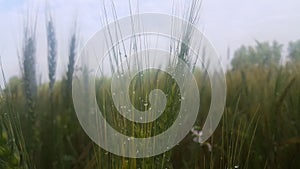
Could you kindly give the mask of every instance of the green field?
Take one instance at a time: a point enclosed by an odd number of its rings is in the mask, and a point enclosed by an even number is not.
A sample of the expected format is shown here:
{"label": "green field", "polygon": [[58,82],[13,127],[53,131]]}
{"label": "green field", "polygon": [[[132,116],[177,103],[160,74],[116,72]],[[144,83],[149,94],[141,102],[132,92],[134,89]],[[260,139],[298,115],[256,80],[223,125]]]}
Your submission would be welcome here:
{"label": "green field", "polygon": [[[78,34],[75,30],[70,38],[68,52],[68,63],[63,78],[56,78],[57,58],[57,44],[55,28],[52,17],[47,15],[49,20],[46,24],[48,48],[48,56],[39,56],[48,58],[49,82],[38,83],[35,65],[37,43],[35,30],[31,29],[29,24],[25,28],[20,55],[20,63],[23,75],[16,77],[5,77],[5,70],[1,69],[4,83],[1,87],[0,104],[0,169],[123,169],[232,169],[295,169],[300,168],[300,49],[300,41],[292,42],[286,47],[287,53],[282,52],[285,48],[278,42],[257,42],[252,46],[242,46],[235,51],[230,66],[226,71],[227,94],[224,112],[221,122],[211,138],[204,143],[198,143],[195,135],[191,132],[176,146],[165,153],[157,156],[146,158],[128,158],[117,156],[102,149],[93,142],[84,132],[76,116],[72,100],[72,83],[75,66],[75,59],[78,54]],[[110,90],[111,77],[103,77],[96,80],[97,101],[107,121],[120,132],[129,136],[140,137],[147,137],[159,134],[171,126],[178,110],[181,97],[178,93],[178,87],[172,78],[166,74],[158,71],[145,71],[142,77],[137,76],[132,81],[130,91],[135,91],[135,96],[131,95],[132,104],[139,110],[143,110],[150,91],[154,88],[159,88],[167,94],[167,106],[162,116],[154,123],[141,124],[132,122],[122,117],[114,107]],[[197,67],[192,70],[198,85],[201,99],[199,113],[194,128],[200,131],[210,107],[211,91],[208,73]],[[196,17],[192,9],[189,16]],[[179,51],[186,50],[184,45],[180,47]],[[287,61],[281,62],[284,57]],[[178,57],[182,57],[179,53]]]}

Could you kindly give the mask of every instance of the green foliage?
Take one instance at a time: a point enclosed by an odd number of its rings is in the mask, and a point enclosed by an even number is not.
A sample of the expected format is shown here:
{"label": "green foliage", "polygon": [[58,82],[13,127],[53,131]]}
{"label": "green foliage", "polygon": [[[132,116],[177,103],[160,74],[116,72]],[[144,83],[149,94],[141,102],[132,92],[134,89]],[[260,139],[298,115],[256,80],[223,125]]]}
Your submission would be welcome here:
{"label": "green foliage", "polygon": [[[25,169],[34,168],[34,165],[32,165],[31,159],[28,153],[27,148],[23,136],[20,123],[19,114],[15,112],[15,110],[12,104],[14,98],[18,98],[16,91],[22,90],[22,86],[19,86],[21,80],[15,77],[10,80],[9,84],[7,84],[2,67],[2,64],[1,66],[3,81],[5,87],[4,91],[0,85],[1,90],[0,95],[0,168],[7,169]],[[13,95],[12,93],[16,93]]]}
{"label": "green foliage", "polygon": [[[287,168],[299,168],[300,164],[300,136],[300,75],[299,68],[300,48],[299,41],[290,43],[289,50],[289,58],[294,62],[283,65],[279,65],[282,55],[282,46],[275,41],[271,44],[267,42],[258,43],[253,47],[242,47],[236,51],[232,64],[233,69],[226,72],[227,92],[227,100],[222,122],[209,140],[202,144],[194,141],[194,136],[190,133],[176,146],[168,152],[149,158],[137,159],[120,157],[105,151],[94,144],[83,131],[77,119],[72,103],[71,94],[76,52],[78,41],[76,33],[72,34],[69,46],[69,60],[65,79],[55,81],[56,61],[56,45],[55,30],[51,18],[47,24],[49,84],[36,85],[35,54],[36,45],[35,38],[35,32],[25,29],[22,53],[22,78],[12,77],[0,96],[0,169],[32,169],[36,168],[75,169],[127,169],[140,168],[144,169],[171,168],[178,169],[193,168],[197,169],[258,168],[276,169]],[[142,77],[133,77],[130,88],[130,98],[133,105],[140,110],[147,110],[149,92],[155,88],[163,90],[167,95],[167,106],[165,111],[154,123],[141,124],[130,121],[121,116],[112,103],[112,94],[110,88],[111,80],[108,76],[96,80],[96,97],[99,107],[109,124],[120,132],[129,136],[140,137],[147,137],[159,134],[172,125],[180,104],[180,96],[177,85],[169,75],[158,71],[150,70],[145,70]],[[192,67],[199,89],[199,93],[201,97],[199,113],[195,125],[201,129],[210,107],[211,96],[209,78],[206,72],[197,67]],[[188,17],[192,23],[196,23],[198,12],[197,5],[200,1],[195,0],[190,8]],[[188,45],[181,43],[177,56],[188,63]],[[188,29],[183,34],[183,38],[188,42],[191,35]],[[83,74],[89,75],[87,67],[82,67]],[[83,104],[87,104],[90,100],[86,99]],[[49,96],[49,87],[52,92]]]}
{"label": "green foliage", "polygon": [[282,45],[275,41],[270,45],[269,42],[265,42],[261,43],[257,41],[255,46],[254,47],[250,46],[247,47],[243,46],[238,49],[234,54],[234,57],[231,62],[233,70],[234,69],[238,69],[244,67],[248,67],[253,65],[272,66],[278,66],[280,62],[282,51]]}
{"label": "green foliage", "polygon": [[[227,72],[228,97],[223,120],[211,139],[206,143],[201,145],[192,141],[193,137],[189,135],[177,146],[167,153],[154,157],[142,159],[133,159],[116,156],[94,146],[81,129],[74,112],[70,107],[66,107],[64,98],[62,94],[62,82],[57,82],[54,88],[54,102],[55,120],[54,127],[56,134],[56,138],[51,138],[38,144],[52,145],[49,143],[55,141],[56,157],[59,153],[59,158],[54,158],[50,165],[54,168],[143,168],[232,168],[237,165],[241,168],[280,168],[299,166],[299,150],[300,118],[299,114],[300,106],[300,92],[297,87],[300,83],[298,65],[290,63],[283,67],[275,67],[255,66]],[[38,95],[37,110],[41,115],[36,119],[38,126],[33,130],[42,131],[48,127],[44,120],[49,112],[47,85],[39,86]],[[201,106],[197,124],[201,126],[208,110],[210,101],[209,82],[205,80],[205,74],[196,68],[195,72],[200,89],[205,88],[204,93],[201,94]],[[131,130],[133,124],[128,123],[113,110],[106,109],[105,113],[111,125],[125,130],[129,133],[141,131],[150,131],[154,128],[148,123],[145,127],[137,124],[135,130]],[[25,105],[25,98],[20,91],[22,79],[12,78],[9,84],[12,90],[11,104]],[[97,99],[101,106],[103,101],[110,102],[111,96],[104,93],[109,91],[110,79],[102,79],[97,82]],[[149,86],[156,81],[147,79],[160,78],[159,83],[155,83],[156,87],[164,89],[166,75],[161,74],[157,77],[155,72],[144,72],[144,82],[140,85]],[[155,129],[160,131],[168,128],[167,124],[173,119],[162,119],[161,128]],[[22,112],[24,106],[15,106],[16,112]],[[45,151],[39,150],[47,155],[40,158],[47,158],[50,154]],[[136,100],[132,101],[137,106],[143,106]],[[138,79],[132,81],[134,87]],[[2,149],[8,149],[2,144]],[[208,150],[211,145],[211,151]]]}
{"label": "green foliage", "polygon": [[296,62],[294,61],[299,61],[300,59],[300,40],[299,40],[295,42],[291,42],[289,43],[288,52],[289,52],[288,57],[291,61]]}
{"label": "green foliage", "polygon": [[[10,125],[11,124],[10,120],[11,120],[9,116],[11,116],[6,112],[0,114],[0,162],[0,168],[7,169],[11,169],[16,168],[19,166],[20,162],[20,155],[16,146],[15,142],[14,133]],[[1,103],[2,111],[0,112],[3,112],[5,102],[3,99],[5,98],[1,98],[0,105]]]}

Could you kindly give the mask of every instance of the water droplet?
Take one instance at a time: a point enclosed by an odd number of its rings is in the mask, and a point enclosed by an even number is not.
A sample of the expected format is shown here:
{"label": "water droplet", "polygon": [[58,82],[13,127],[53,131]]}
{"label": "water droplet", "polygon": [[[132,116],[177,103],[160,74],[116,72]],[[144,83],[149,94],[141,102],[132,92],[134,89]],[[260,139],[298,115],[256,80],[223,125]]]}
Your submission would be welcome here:
{"label": "water droplet", "polygon": [[140,117],[140,120],[143,120],[143,117]]}
{"label": "water droplet", "polygon": [[181,100],[185,100],[185,97],[181,97]]}
{"label": "water droplet", "polygon": [[201,131],[199,131],[199,136],[203,136],[203,132]]}
{"label": "water droplet", "polygon": [[240,167],[237,165],[235,165],[234,168],[237,169]]}
{"label": "water droplet", "polygon": [[148,103],[144,103],[144,106],[147,107],[148,105]]}

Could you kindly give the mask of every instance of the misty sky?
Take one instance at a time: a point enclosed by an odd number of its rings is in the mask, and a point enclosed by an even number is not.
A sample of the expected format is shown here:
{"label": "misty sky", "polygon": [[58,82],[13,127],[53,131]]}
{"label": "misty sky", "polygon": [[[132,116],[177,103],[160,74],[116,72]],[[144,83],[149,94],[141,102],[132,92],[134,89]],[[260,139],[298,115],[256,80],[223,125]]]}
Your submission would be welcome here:
{"label": "misty sky", "polygon": [[[300,39],[300,14],[299,10],[300,4],[299,0],[218,0],[204,0],[202,6],[199,27],[213,44],[224,61],[224,65],[228,64],[225,59],[227,47],[230,47],[232,51],[242,44],[254,44],[254,40],[265,41],[271,41],[276,40],[281,43],[286,45],[289,41],[294,41]],[[28,9],[32,15],[38,13],[37,44],[37,70],[42,79],[47,79],[47,68],[45,22],[45,11],[44,9],[46,0],[0,0],[0,54],[3,63],[6,76],[20,75],[17,53],[21,48],[22,36],[22,25],[27,13]],[[82,46],[97,30],[101,29],[101,18],[102,0],[49,0],[50,6],[54,16],[58,39],[58,73],[61,74],[66,71],[67,59],[67,47],[75,20],[77,20]],[[140,0],[138,4],[136,0],[131,0],[134,12],[138,9],[140,13],[149,12],[156,12],[172,14],[172,4],[173,0]],[[129,16],[129,9],[128,0],[114,0],[119,17]],[[184,6],[190,0],[175,0],[176,8],[179,14]]]}

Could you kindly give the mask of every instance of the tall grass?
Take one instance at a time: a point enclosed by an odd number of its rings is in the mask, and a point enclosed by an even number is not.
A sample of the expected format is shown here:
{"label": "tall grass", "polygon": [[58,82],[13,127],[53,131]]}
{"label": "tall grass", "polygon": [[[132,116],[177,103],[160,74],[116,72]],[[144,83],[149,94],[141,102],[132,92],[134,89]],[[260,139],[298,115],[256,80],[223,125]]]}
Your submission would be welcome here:
{"label": "tall grass", "polygon": [[21,114],[21,118],[27,119],[21,123],[26,127],[23,131],[26,145],[30,155],[33,161],[38,162],[38,157],[37,153],[39,148],[39,142],[38,138],[39,132],[35,129],[37,126],[36,99],[38,87],[37,88],[36,69],[36,17],[32,20],[28,17],[24,25],[23,40],[21,55],[21,61],[22,65],[21,66],[22,70],[23,86],[26,102],[25,106],[26,106],[25,110],[23,114]]}
{"label": "tall grass", "polygon": [[[178,146],[166,153],[152,158],[140,159],[132,159],[119,157],[104,151],[93,144],[83,132],[75,117],[70,118],[69,115],[75,113],[70,107],[66,107],[62,87],[64,82],[58,81],[55,86],[53,92],[54,97],[53,101],[55,106],[54,111],[58,112],[56,115],[57,122],[55,126],[58,137],[58,142],[61,153],[60,160],[65,168],[133,168],[137,167],[146,168],[232,168],[236,166],[240,168],[294,168],[294,166],[299,166],[299,127],[299,113],[300,108],[299,101],[300,92],[298,88],[300,84],[298,64],[294,63],[290,63],[285,66],[278,67],[266,67],[254,66],[250,68],[227,71],[227,80],[228,92],[225,113],[222,123],[208,142],[211,146],[211,151],[209,151],[208,146],[193,142],[193,137],[190,133]],[[210,105],[210,82],[200,83],[206,74],[196,71],[200,92],[203,87],[206,89],[201,92],[201,102],[200,113],[196,125],[201,126]],[[25,104],[26,100],[25,96],[22,92],[21,84],[22,80],[14,78],[8,84],[11,90],[9,102],[17,112],[22,112],[25,108],[19,105]],[[110,104],[109,93],[109,88],[110,80],[105,78],[97,81],[97,99],[100,105]],[[48,89],[47,85],[39,86],[37,112],[48,112]],[[109,122],[120,129],[124,127],[132,125],[119,117],[115,109],[106,111],[106,117]],[[156,76],[154,72],[150,73],[144,72],[144,83],[140,84],[147,86],[147,81],[156,82],[152,79],[160,78],[160,83],[156,84],[150,84],[155,87],[163,88],[166,84],[163,80],[165,75]],[[148,131],[150,124],[147,126],[136,126],[142,130]],[[144,105],[138,100],[132,100],[137,107]],[[33,130],[44,130],[45,125],[40,125]],[[140,130],[133,130],[130,126],[127,131],[129,135],[133,131],[137,132]],[[167,127],[167,123],[162,119],[162,128]],[[4,104],[1,104],[2,110],[5,112]],[[44,120],[37,118],[37,122]],[[22,130],[27,129],[23,125]],[[138,82],[137,78],[133,84]],[[42,158],[48,157],[48,154]],[[60,164],[55,167],[59,168]]]}
{"label": "tall grass", "polygon": [[43,144],[41,146],[41,152],[42,156],[41,161],[40,168],[55,168],[57,167],[60,156],[59,148],[57,144],[59,144],[57,134],[56,122],[57,113],[54,108],[55,106],[53,103],[53,92],[56,78],[57,56],[57,47],[56,32],[52,15],[51,15],[50,10],[46,15],[46,24],[47,40],[48,54],[47,52],[48,66],[49,89],[49,97],[48,101],[49,103],[48,110],[44,114],[43,118],[44,118],[43,122],[44,126],[41,135],[41,139]]}
{"label": "tall grass", "polygon": [[[300,64],[296,62],[289,62],[285,65],[257,65],[253,64],[226,71],[226,80],[228,89],[226,105],[222,122],[209,140],[202,144],[195,142],[194,136],[191,132],[176,146],[165,153],[153,157],[136,159],[122,157],[109,153],[95,145],[82,130],[74,111],[71,98],[72,83],[79,40],[76,31],[72,32],[68,50],[68,62],[66,75],[63,80],[55,80],[57,51],[56,30],[50,15],[45,25],[47,29],[49,82],[37,86],[35,64],[36,50],[35,23],[32,30],[28,24],[25,28],[21,55],[22,61],[22,78],[16,77],[11,78],[1,91],[0,110],[0,168],[15,168],[28,169],[39,168],[102,169],[130,169],[134,168],[153,169],[163,169],[167,168],[182,169],[201,168],[205,169],[240,168],[263,168],[274,169],[299,167],[300,149],[300,89]],[[132,79],[130,90],[131,103],[139,110],[144,110],[148,107],[147,103],[149,92],[156,87],[167,93],[168,104],[165,112],[159,119],[152,123],[142,124],[131,122],[120,115],[113,103],[110,89],[111,77],[105,76],[96,80],[96,99],[107,121],[116,129],[125,135],[137,137],[148,137],[161,133],[172,125],[180,104],[180,95],[178,95],[178,87],[169,75],[155,70],[147,70]],[[196,78],[201,97],[199,113],[195,126],[201,129],[211,103],[210,84],[207,73],[202,69],[191,64],[190,67]],[[199,9],[202,2],[194,0],[187,10],[185,18],[194,23],[198,22]],[[179,44],[175,48],[178,57],[189,63],[188,52],[188,44]],[[120,60],[121,54],[114,48],[110,60],[112,72],[121,72],[113,66],[121,64]],[[188,43],[192,32],[188,28],[182,37]],[[141,40],[137,37],[133,37],[133,46],[139,46]],[[88,70],[85,66],[82,70],[84,74],[88,75]],[[110,37],[105,40],[110,44]]]}
{"label": "tall grass", "polygon": [[65,89],[67,93],[67,99],[70,99],[71,97],[73,75],[75,66],[75,61],[77,45],[78,45],[77,38],[78,38],[76,32],[76,22],[75,24],[75,28],[73,33],[72,33],[69,45],[69,55],[67,71],[66,76],[66,89]]}
{"label": "tall grass", "polygon": [[1,93],[0,108],[0,166],[2,168],[17,168],[24,169],[35,168],[28,153],[26,145],[24,140],[23,133],[21,127],[19,115],[15,110],[12,104],[13,102],[11,99],[12,95],[11,91],[11,87],[7,83],[2,64],[1,59],[0,60],[0,68],[4,86],[0,86]]}

